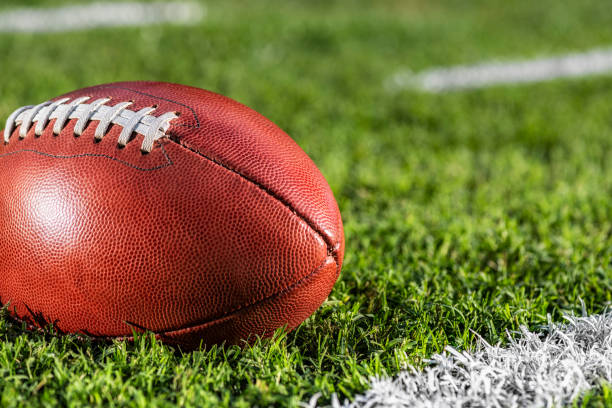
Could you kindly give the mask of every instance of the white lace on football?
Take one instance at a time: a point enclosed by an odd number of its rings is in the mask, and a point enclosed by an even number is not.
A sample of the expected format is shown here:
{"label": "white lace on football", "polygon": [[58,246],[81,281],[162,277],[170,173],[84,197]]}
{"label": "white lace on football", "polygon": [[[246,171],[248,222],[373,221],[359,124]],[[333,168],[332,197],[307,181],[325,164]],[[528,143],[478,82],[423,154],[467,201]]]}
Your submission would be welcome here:
{"label": "white lace on football", "polygon": [[74,136],[80,137],[91,121],[98,121],[94,136],[96,141],[102,140],[111,125],[117,125],[123,127],[117,143],[121,147],[126,146],[134,133],[139,134],[144,137],[141,147],[142,152],[147,153],[151,152],[156,141],[166,136],[171,121],[177,117],[176,113],[168,112],[158,116],[153,115],[157,107],[148,107],[135,111],[127,109],[133,102],[120,102],[113,106],[105,105],[111,100],[107,98],[98,99],[89,103],[90,97],[81,97],[70,101],[69,97],[52,102],[47,102],[34,106],[26,106],[18,109],[9,116],[4,131],[4,142],[9,144],[9,139],[16,127],[20,126],[19,133],[19,139],[25,138],[32,127],[35,123],[35,135],[40,137],[51,120],[55,119],[53,130],[53,135],[59,135],[69,120],[77,119],[74,129]]}

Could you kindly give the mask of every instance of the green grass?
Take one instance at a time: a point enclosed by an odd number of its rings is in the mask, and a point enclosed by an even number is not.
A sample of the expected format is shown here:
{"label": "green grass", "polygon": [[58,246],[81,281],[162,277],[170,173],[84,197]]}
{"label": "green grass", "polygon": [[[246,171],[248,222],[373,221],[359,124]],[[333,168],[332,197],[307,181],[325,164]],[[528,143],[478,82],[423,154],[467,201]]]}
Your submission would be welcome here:
{"label": "green grass", "polygon": [[[394,93],[382,87],[388,76],[403,68],[419,70],[434,66],[567,52],[612,44],[612,18],[607,1],[519,1],[510,3],[503,1],[390,1],[379,2],[279,1],[251,2],[234,0],[208,3],[208,18],[197,27],[159,26],[44,35],[0,35],[0,120],[4,120],[15,107],[35,103],[80,87],[112,81],[141,79],[177,82],[221,92],[258,110],[288,131],[320,167],[336,194],[344,219],[347,239],[346,262],[340,279],[325,305],[295,332],[244,349],[220,346],[185,355],[145,337],[134,344],[84,344],[73,338],[30,333],[0,317],[0,406],[243,406],[294,405],[321,391],[324,404],[335,391],[343,399],[365,390],[370,376],[394,375],[406,364],[416,364],[448,345],[467,350],[474,345],[474,330],[490,342],[502,341],[505,332],[523,324],[533,328],[545,323],[547,313],[557,321],[564,312],[579,310],[582,299],[588,312],[601,312],[612,298],[612,76],[434,95],[410,91]],[[612,400],[609,386],[585,398],[585,406],[604,406]],[[28,1],[27,5],[56,5],[56,1]],[[21,0],[9,0],[2,7],[24,4]]]}

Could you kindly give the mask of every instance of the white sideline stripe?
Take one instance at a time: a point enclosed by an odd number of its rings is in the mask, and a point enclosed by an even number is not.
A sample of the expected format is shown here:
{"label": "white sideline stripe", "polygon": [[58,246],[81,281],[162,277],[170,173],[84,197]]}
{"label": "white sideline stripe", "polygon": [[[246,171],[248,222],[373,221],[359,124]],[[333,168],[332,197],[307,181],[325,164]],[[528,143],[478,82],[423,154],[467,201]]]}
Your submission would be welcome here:
{"label": "white sideline stripe", "polygon": [[444,68],[435,68],[415,74],[409,71],[401,71],[392,76],[387,82],[387,87],[392,90],[397,90],[415,88],[431,92],[485,87],[500,84],[512,84],[544,81],[561,78],[569,78],[608,73],[612,72],[612,48],[596,49],[581,53],[575,53],[549,58],[539,58],[531,60],[507,61],[496,61],[473,65],[466,65]]}
{"label": "white sideline stripe", "polygon": [[[548,407],[570,405],[587,390],[595,388],[605,381],[612,382],[612,312],[601,315],[578,317],[566,316],[567,324],[548,324],[541,333],[534,333],[523,327],[514,340],[508,332],[509,343],[507,347],[492,346],[479,337],[475,352],[460,352],[448,346],[445,353],[433,356],[428,367],[421,372],[410,367],[394,379],[371,379],[371,390],[349,402],[340,403],[334,395],[332,402],[333,407],[355,408],[376,407],[417,407],[421,408],[448,407]],[[319,396],[315,395],[305,406],[315,407]]]}
{"label": "white sideline stripe", "polygon": [[191,2],[161,2],[151,3],[129,2],[120,3],[114,2],[103,3],[104,2],[76,5],[53,8],[22,8],[0,12],[0,33],[37,33],[70,31],[103,27],[137,26],[158,23],[169,23],[186,24],[199,22],[205,15],[206,11],[202,5]]}

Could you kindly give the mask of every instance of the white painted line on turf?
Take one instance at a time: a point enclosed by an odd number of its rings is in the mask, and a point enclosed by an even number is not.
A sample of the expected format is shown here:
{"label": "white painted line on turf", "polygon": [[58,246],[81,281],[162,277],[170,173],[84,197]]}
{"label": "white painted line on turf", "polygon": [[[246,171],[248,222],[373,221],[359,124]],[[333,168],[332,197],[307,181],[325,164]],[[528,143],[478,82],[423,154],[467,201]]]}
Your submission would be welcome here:
{"label": "white painted line on turf", "polygon": [[[612,382],[612,312],[601,315],[578,317],[566,316],[567,324],[548,324],[541,333],[535,333],[523,328],[514,340],[508,332],[509,343],[507,347],[493,346],[480,339],[474,352],[460,352],[448,346],[444,354],[433,356],[428,367],[421,371],[410,368],[394,379],[372,379],[371,389],[351,402],[346,401],[342,404],[334,397],[332,406],[337,408],[394,407],[442,408],[459,407],[548,407],[569,405],[586,391],[597,387],[603,382]],[[314,396],[306,406],[316,407],[318,396]]]}
{"label": "white painted line on turf", "polygon": [[9,33],[25,32],[34,33],[69,31],[106,27],[137,26],[159,23],[189,24],[198,22],[205,16],[206,10],[202,5],[192,2],[176,2],[156,2],[152,3],[138,2],[100,2],[51,8],[22,8],[0,12],[0,32]]}
{"label": "white painted line on turf", "polygon": [[436,68],[424,71],[416,74],[409,71],[401,71],[392,76],[386,84],[390,90],[413,89],[420,89],[432,92],[486,87],[501,84],[514,84],[545,81],[560,78],[569,78],[608,73],[612,72],[612,49],[595,49],[582,53],[573,53],[555,57],[513,61],[496,61],[473,65],[467,65],[444,68]]}

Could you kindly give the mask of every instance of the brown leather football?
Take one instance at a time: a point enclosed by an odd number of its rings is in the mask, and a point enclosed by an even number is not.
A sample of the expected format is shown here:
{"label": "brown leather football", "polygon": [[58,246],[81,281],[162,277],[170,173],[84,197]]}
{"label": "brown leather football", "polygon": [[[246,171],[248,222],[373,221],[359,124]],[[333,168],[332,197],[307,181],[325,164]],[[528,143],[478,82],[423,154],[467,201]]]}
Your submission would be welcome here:
{"label": "brown leather football", "polygon": [[159,82],[130,82],[101,85],[72,92],[42,104],[21,108],[9,117],[0,149],[0,167],[4,175],[0,180],[0,299],[14,317],[38,328],[51,322],[59,332],[81,334],[96,338],[132,338],[134,331],[150,330],[164,341],[188,347],[225,342],[231,344],[271,334],[283,325],[293,329],[322,305],[337,279],[343,262],[344,240],[341,217],[331,190],[316,166],[289,136],[260,114],[226,97],[196,88]]}

